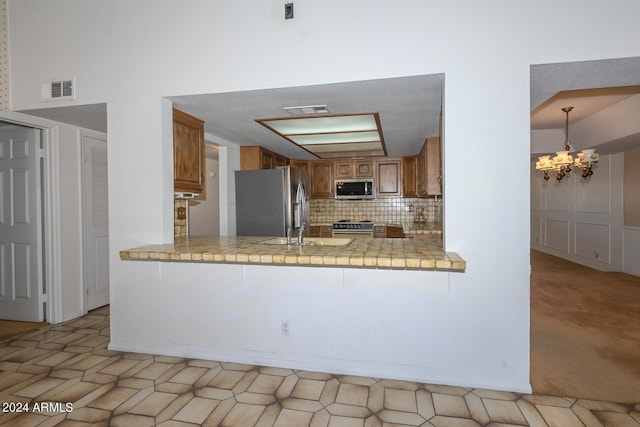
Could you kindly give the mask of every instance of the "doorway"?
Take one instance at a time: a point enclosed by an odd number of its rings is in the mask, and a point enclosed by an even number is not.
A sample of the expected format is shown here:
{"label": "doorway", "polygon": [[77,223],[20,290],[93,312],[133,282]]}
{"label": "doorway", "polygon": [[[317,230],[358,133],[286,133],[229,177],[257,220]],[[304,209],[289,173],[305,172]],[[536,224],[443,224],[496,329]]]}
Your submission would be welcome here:
{"label": "doorway", "polygon": [[211,142],[205,142],[205,190],[204,197],[189,200],[188,218],[189,222],[188,230],[190,235],[220,236],[220,191],[219,154],[219,147]]}
{"label": "doorway", "polygon": [[84,262],[85,312],[104,306],[109,304],[109,238],[108,195],[108,168],[107,141],[104,136],[83,131],[81,135],[82,167],[83,218]]}

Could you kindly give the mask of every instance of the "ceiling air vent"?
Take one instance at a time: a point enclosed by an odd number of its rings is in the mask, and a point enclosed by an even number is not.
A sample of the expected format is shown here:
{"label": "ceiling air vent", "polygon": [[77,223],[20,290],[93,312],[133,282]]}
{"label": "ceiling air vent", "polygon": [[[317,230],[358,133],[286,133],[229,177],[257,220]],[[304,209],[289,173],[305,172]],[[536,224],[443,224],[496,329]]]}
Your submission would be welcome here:
{"label": "ceiling air vent", "polygon": [[54,100],[75,99],[75,78],[67,80],[59,80],[43,83],[41,87],[41,100]]}

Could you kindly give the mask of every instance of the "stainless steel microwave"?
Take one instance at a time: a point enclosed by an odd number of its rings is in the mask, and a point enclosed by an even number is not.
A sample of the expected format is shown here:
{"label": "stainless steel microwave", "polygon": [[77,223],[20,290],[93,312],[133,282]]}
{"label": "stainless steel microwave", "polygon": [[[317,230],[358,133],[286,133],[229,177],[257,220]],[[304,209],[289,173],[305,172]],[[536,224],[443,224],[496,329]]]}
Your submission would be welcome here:
{"label": "stainless steel microwave", "polygon": [[375,199],[375,193],[373,179],[361,179],[345,179],[335,180],[335,199],[350,199],[354,200],[363,199]]}

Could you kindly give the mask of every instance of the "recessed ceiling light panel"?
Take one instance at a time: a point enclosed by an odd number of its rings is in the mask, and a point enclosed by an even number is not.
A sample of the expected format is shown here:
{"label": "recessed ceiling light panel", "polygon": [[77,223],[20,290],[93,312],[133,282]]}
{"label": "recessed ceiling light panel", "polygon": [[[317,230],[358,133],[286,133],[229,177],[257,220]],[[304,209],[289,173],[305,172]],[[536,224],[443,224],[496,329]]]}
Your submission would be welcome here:
{"label": "recessed ceiling light panel", "polygon": [[287,117],[263,119],[257,119],[256,121],[286,139],[320,158],[327,158],[350,157],[352,152],[357,152],[363,156],[375,156],[386,155],[386,151],[378,113],[356,113],[354,114],[330,115],[321,115],[301,117]]}

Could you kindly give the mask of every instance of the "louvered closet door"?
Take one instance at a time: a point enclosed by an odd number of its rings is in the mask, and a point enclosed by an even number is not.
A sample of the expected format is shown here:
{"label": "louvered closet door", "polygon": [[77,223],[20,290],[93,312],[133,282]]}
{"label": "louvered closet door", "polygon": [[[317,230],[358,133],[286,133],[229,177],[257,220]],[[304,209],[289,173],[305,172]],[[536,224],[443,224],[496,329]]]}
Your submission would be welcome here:
{"label": "louvered closet door", "polygon": [[85,269],[86,307],[89,310],[109,304],[109,253],[108,230],[108,200],[107,141],[84,135],[82,139],[84,162],[84,213]]}

